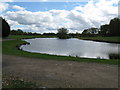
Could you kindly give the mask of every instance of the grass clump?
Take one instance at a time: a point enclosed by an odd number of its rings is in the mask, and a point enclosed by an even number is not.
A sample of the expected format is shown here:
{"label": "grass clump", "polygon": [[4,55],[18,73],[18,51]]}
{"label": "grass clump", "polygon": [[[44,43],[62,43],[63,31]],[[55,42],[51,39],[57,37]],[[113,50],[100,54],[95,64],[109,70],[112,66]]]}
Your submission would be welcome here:
{"label": "grass clump", "polygon": [[120,54],[115,54],[111,53],[110,55],[109,53],[109,58],[112,59],[120,59]]}

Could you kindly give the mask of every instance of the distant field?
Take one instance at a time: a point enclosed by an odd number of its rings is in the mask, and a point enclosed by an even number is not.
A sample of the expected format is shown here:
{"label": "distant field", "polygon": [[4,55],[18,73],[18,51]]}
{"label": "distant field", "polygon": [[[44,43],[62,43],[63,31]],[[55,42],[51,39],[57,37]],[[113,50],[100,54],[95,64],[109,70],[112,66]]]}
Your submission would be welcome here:
{"label": "distant field", "polygon": [[108,42],[113,42],[120,43],[120,37],[104,37],[98,36],[100,37],[79,37],[79,39],[88,40],[103,41]]}
{"label": "distant field", "polygon": [[[120,37],[104,37],[98,36],[100,37],[78,37],[79,39],[88,40],[100,41],[109,42],[113,42],[120,43]],[[7,38],[16,39],[29,38],[54,38],[56,36],[50,36],[46,35],[48,36],[38,35],[11,35]]]}
{"label": "distant field", "polygon": [[45,35],[47,36],[39,35],[8,35],[10,36],[6,38],[14,39],[18,39],[29,38],[47,38],[51,37],[51,38],[55,36],[51,36]]}
{"label": "distant field", "polygon": [[34,53],[20,50],[19,51],[17,47],[20,45],[27,43],[27,42],[19,40],[22,38],[27,38],[42,37],[40,36],[18,36],[14,35],[16,36],[10,36],[7,38],[15,39],[17,40],[13,40],[3,41],[2,44],[2,53],[5,54],[12,55],[21,56],[33,58],[47,59],[47,60],[51,59],[52,60],[65,60],[70,61],[68,60],[72,61],[76,61],[91,62],[103,63],[110,64],[118,64],[118,60],[114,60],[113,58],[113,60],[99,59],[84,58],[74,57],[68,56],[64,56],[50,55],[46,54]]}

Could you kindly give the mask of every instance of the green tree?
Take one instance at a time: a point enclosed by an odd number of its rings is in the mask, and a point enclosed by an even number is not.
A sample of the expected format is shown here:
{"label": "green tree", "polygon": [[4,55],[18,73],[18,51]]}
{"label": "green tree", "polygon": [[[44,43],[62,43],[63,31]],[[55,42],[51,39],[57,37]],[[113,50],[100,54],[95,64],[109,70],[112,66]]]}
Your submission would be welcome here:
{"label": "green tree", "polygon": [[120,36],[120,19],[119,18],[115,18],[111,20],[109,25],[110,29],[110,36]]}
{"label": "green tree", "polygon": [[98,28],[88,28],[90,29],[85,29],[82,33],[83,36],[94,36],[98,34],[99,30]]}
{"label": "green tree", "polygon": [[82,33],[83,36],[87,36],[90,35],[89,31],[88,33],[89,29],[85,29]]}
{"label": "green tree", "polygon": [[103,25],[100,26],[100,30],[99,34],[103,36],[105,36],[109,35],[110,32],[109,25],[107,24]]}
{"label": "green tree", "polygon": [[68,37],[68,30],[65,28],[59,28],[58,31],[57,35],[59,39],[67,39]]}
{"label": "green tree", "polygon": [[23,35],[24,32],[20,29],[17,30],[17,31],[19,35]]}
{"label": "green tree", "polygon": [[20,29],[16,29],[18,30],[13,30],[9,33],[12,35],[22,35],[26,33],[24,32]]}
{"label": "green tree", "polygon": [[97,28],[91,28],[89,29],[91,34],[94,35],[98,34],[99,29]]}
{"label": "green tree", "polygon": [[2,37],[7,37],[10,33],[10,27],[6,20],[1,17],[0,17],[2,20]]}
{"label": "green tree", "polygon": [[11,30],[10,34],[13,35],[17,35],[17,31],[15,30]]}

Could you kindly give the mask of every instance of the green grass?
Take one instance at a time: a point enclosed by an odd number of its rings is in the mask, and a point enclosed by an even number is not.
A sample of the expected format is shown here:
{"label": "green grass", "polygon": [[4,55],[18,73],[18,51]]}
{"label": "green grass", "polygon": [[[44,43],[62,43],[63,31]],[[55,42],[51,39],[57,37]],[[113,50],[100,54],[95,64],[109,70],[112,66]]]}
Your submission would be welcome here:
{"label": "green grass", "polygon": [[56,36],[49,36],[37,35],[8,35],[10,36],[6,38],[14,39],[18,39],[29,38],[52,38]]}
{"label": "green grass", "polygon": [[95,37],[79,37],[79,39],[88,40],[94,40],[99,41],[112,42],[120,43],[120,37],[106,37],[99,36]]}
{"label": "green grass", "polygon": [[[48,59],[46,60],[61,60],[70,61],[74,61],[89,62],[103,63],[106,64],[113,64],[117,65],[118,64],[118,60],[113,60],[115,59],[110,60],[102,59],[98,59],[84,58],[74,57],[68,56],[64,56],[50,55],[46,54],[34,53],[25,51],[17,50],[19,49],[15,46],[20,45],[27,42],[19,40],[22,38],[26,38],[26,36],[9,36],[12,38],[17,39],[15,40],[3,41],[2,50],[3,50],[2,53],[5,54],[19,56],[27,57],[32,58],[46,59],[44,60]],[[29,39],[31,36],[28,36]]]}
{"label": "green grass", "polygon": [[[79,39],[88,40],[94,40],[103,41],[116,42],[120,42],[120,37],[106,37],[99,36],[95,37],[78,37]],[[50,38],[54,38],[56,36],[50,36],[36,35],[11,35],[8,37],[6,38],[16,39],[29,38],[47,38],[45,37]]]}

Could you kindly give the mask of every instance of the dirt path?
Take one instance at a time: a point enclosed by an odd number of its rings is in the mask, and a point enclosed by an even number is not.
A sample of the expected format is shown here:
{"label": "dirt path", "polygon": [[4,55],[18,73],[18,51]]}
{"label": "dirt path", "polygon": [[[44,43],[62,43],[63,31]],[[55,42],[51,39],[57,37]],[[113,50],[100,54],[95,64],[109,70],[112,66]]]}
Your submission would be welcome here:
{"label": "dirt path", "polygon": [[12,75],[20,77],[26,80],[32,81],[37,83],[38,85],[51,88],[67,87],[80,88],[117,88],[118,86],[118,69],[117,65],[98,64],[94,63],[89,63],[70,61],[45,60],[29,58],[14,56],[7,55],[3,55],[3,74],[8,74],[8,75],[12,74]]}
{"label": "dirt path", "polygon": [[4,39],[0,39],[0,41],[4,41],[15,40],[15,39],[3,38]]}

